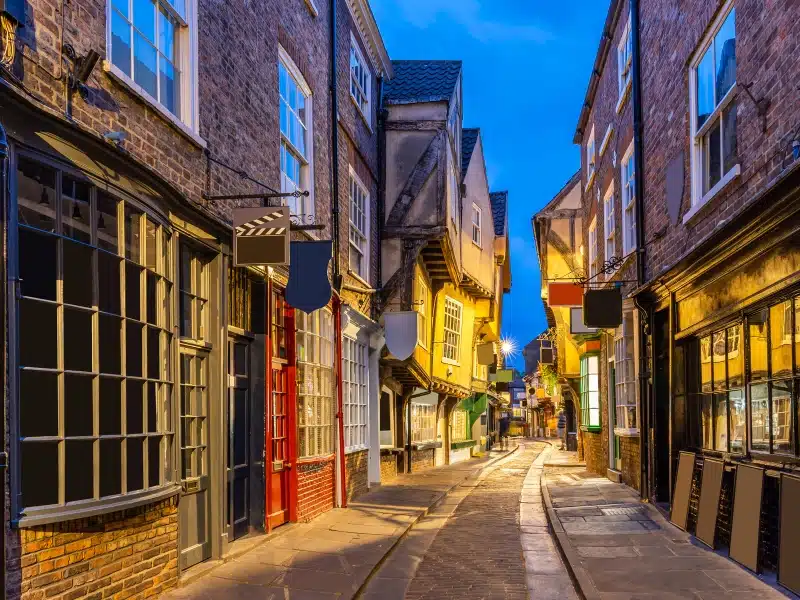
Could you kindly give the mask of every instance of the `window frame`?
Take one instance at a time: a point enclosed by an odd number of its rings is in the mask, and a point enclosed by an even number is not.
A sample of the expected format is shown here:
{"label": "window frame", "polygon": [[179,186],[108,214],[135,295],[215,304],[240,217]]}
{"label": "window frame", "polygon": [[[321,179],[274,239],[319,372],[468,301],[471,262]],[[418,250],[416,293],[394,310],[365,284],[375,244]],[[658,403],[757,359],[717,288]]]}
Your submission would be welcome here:
{"label": "window frame", "polygon": [[[366,124],[371,130],[372,126],[372,72],[368,62],[364,59],[364,55],[356,38],[351,31],[350,38],[351,38],[350,59],[350,85],[349,87],[351,100],[353,101]],[[353,62],[354,57],[362,71],[366,73],[367,88],[366,91],[356,77]],[[353,84],[355,83],[359,92],[365,96],[366,110],[361,106],[361,104],[353,92]]]}
{"label": "window frame", "polygon": [[[12,142],[10,157],[9,246],[8,255],[9,281],[7,301],[9,320],[9,424],[11,521],[13,526],[30,527],[110,513],[171,497],[179,492],[177,413],[178,378],[175,354],[177,341],[175,335],[177,286],[175,264],[177,237],[165,216],[92,175],[31,151],[17,152]],[[56,435],[33,435],[28,443],[58,443],[58,501],[54,505],[22,506],[22,413],[20,401],[22,371],[54,373],[58,378],[56,404],[61,415]],[[55,240],[57,254],[63,256],[63,244],[69,243],[92,249],[92,306],[66,302],[62,285],[57,287],[55,300],[23,295],[21,274],[19,236],[20,228]],[[26,298],[55,307],[56,315],[57,364],[53,368],[22,364],[20,306]],[[20,181],[17,177],[20,159],[54,171],[52,231],[19,223]],[[69,375],[92,378],[92,434],[67,434],[64,413],[65,378]],[[91,498],[68,501],[66,497],[66,445],[70,440],[92,442],[93,489]],[[64,358],[64,313],[66,309],[88,313],[91,320],[91,370],[67,368]],[[63,199],[72,199],[64,193],[63,183],[66,178],[88,185],[89,241],[81,241],[60,227],[65,219]],[[103,309],[97,289],[100,253],[118,258],[120,290],[118,314]],[[105,370],[101,364],[99,319],[103,314],[119,320],[120,374]],[[100,459],[100,444],[103,439],[120,441],[120,493],[103,496]],[[99,415],[101,379],[119,380],[120,433],[103,433]],[[98,203],[101,193],[116,204],[116,252],[100,245],[101,214]],[[142,441],[142,488],[126,492],[126,444],[131,439]],[[127,381],[139,381],[142,385],[142,432],[127,432]],[[142,328],[142,359],[140,376],[126,372],[127,332],[129,322]],[[139,317],[135,318],[124,309],[126,287],[122,283],[130,270],[138,268],[140,281]],[[138,217],[139,245],[135,259],[126,252],[126,206],[130,206]],[[146,354],[149,350],[147,332],[154,327],[159,333],[159,361],[157,379],[152,379]],[[148,460],[150,445],[143,441],[159,437],[159,483],[151,486]],[[146,293],[150,272],[154,275],[158,300],[154,303],[152,323]],[[154,225],[155,254],[152,265],[148,264],[148,223]],[[156,424],[149,420],[151,402],[148,390],[151,382],[155,384]],[[56,267],[56,281],[63,281],[64,268],[62,259]]]}
{"label": "window frame", "polygon": [[[614,411],[615,425],[614,430],[617,435],[630,435],[639,433],[639,415],[637,397],[637,364],[635,356],[635,336],[636,320],[633,310],[626,310],[623,314],[623,323],[614,331],[614,352],[613,359],[615,379],[614,384]],[[630,409],[633,409],[633,418],[631,418]],[[628,369],[624,368],[627,363]]]}
{"label": "window frame", "polygon": [[[418,273],[416,277],[414,309],[417,314],[417,344],[427,351],[429,347],[429,334],[427,308],[429,304],[430,293],[430,289],[422,275]],[[424,332],[421,337],[420,332]]]}
{"label": "window frame", "polygon": [[[438,436],[437,429],[438,409],[437,404],[422,403],[411,401],[411,442],[418,445],[429,444],[435,442]],[[423,437],[423,432],[430,432],[430,437]],[[423,422],[425,426],[420,426]]]}
{"label": "window frame", "polygon": [[[371,244],[370,231],[370,210],[371,198],[367,187],[360,178],[351,165],[349,169],[350,183],[349,231],[348,235],[349,243],[348,264],[349,270],[365,283],[369,284],[371,271],[370,264],[370,249]],[[365,225],[363,232],[354,221],[356,199],[353,193],[354,187],[361,192],[364,206],[362,211]],[[362,269],[358,270],[353,268],[351,251],[357,252],[361,257]],[[360,249],[353,239],[353,231],[363,239],[364,249]]]}
{"label": "window frame", "polygon": [[[441,361],[446,364],[460,366],[460,351],[463,323],[463,303],[445,294],[444,303],[443,324],[442,357]],[[458,321],[458,331],[448,326],[448,318]],[[446,356],[447,348],[453,348],[452,353],[454,357]],[[448,307],[453,311],[457,311],[457,314],[452,314],[448,315]]]}
{"label": "window frame", "polygon": [[[636,164],[634,146],[632,141],[620,161],[621,193],[621,202],[623,225],[623,256],[626,257],[630,254],[636,251],[638,234],[636,219],[636,197],[635,180],[638,175],[635,170]],[[626,169],[628,165],[633,165],[633,177],[632,179],[627,176]]]}
{"label": "window frame", "polygon": [[615,198],[615,189],[613,179],[604,195],[603,204],[604,226],[604,235],[605,239],[604,248],[604,259],[607,261],[616,256],[616,221]]}
{"label": "window frame", "polygon": [[[471,221],[472,227],[472,243],[479,248],[482,248],[482,210],[477,204],[473,202],[472,205]],[[477,241],[476,238],[476,232],[477,234]],[[475,220],[477,215],[477,221]]]}
{"label": "window frame", "polygon": [[589,226],[587,243],[588,247],[589,275],[589,287],[599,287],[599,260],[597,232],[597,217],[595,216],[592,220]]}
{"label": "window frame", "polygon": [[364,450],[369,447],[369,388],[368,384],[369,356],[369,347],[352,336],[342,335],[342,382],[343,420],[345,447],[345,454]]}
{"label": "window frame", "polygon": [[617,48],[618,88],[618,101],[616,111],[619,113],[624,105],[630,91],[632,82],[632,48],[631,19],[629,14],[626,25],[622,32],[620,41]]}
{"label": "window frame", "polygon": [[595,130],[594,123],[591,127],[589,136],[588,136],[585,148],[585,152],[587,169],[587,179],[586,188],[588,189],[594,181],[596,174],[596,159]]}
{"label": "window frame", "polygon": [[[717,122],[720,127],[720,169],[724,171],[724,136],[722,124],[723,112],[733,103],[736,112],[737,81],[735,80],[723,97],[717,101],[713,110],[708,116],[702,126],[698,127],[698,68],[709,51],[714,51],[716,37],[732,12],[734,16],[734,44],[736,39],[736,29],[735,0],[725,0],[707,30],[702,40],[693,54],[689,64],[689,90],[691,189],[691,208],[684,218],[684,223],[690,219],[741,172],[738,156],[736,162],[727,172],[722,172],[719,181],[706,192],[703,192],[705,177],[705,164],[708,159],[704,155],[705,151],[703,139]],[[713,76],[716,82],[716,63]],[[738,143],[738,123],[736,137]]]}
{"label": "window frame", "polygon": [[[113,36],[112,20],[115,10],[112,0],[106,0],[106,48],[103,69],[117,81],[142,99],[195,143],[204,148],[207,143],[199,136],[199,68],[198,17],[197,0],[185,0],[186,13],[183,17],[168,0],[155,0],[157,14],[161,5],[175,22],[176,30],[175,50],[176,58],[175,63],[181,74],[179,85],[180,93],[180,114],[174,113],[134,80],[133,72],[129,75],[113,62],[112,50]],[[131,35],[131,70],[133,70],[134,43]],[[129,15],[133,14],[131,8],[133,0],[129,0]],[[134,27],[132,20],[127,20],[132,32]],[[161,84],[157,72],[157,85]]]}
{"label": "window frame", "polygon": [[450,428],[451,443],[455,443],[471,441],[471,436],[468,432],[469,415],[468,411],[460,407],[456,407],[451,411]]}
{"label": "window frame", "polygon": [[[602,421],[601,413],[602,407],[602,403],[600,395],[600,354],[595,352],[582,355],[580,359],[580,365],[581,369],[580,376],[581,416],[581,428],[586,431],[597,432],[601,431]],[[597,375],[597,390],[589,389],[589,377],[593,374]],[[593,373],[590,370],[590,366],[593,361],[596,366],[596,371]],[[592,419],[593,412],[596,412],[597,418],[597,422],[593,424]],[[592,401],[593,396],[596,400],[596,406],[592,406]]]}
{"label": "window frame", "polygon": [[[314,221],[316,216],[315,205],[314,130],[313,124],[314,104],[314,96],[311,88],[300,70],[283,47],[279,45],[278,72],[278,78],[275,83],[279,93],[278,106],[280,111],[282,107],[283,100],[280,95],[280,66],[286,70],[287,76],[293,80],[299,91],[303,93],[305,100],[306,120],[302,123],[305,127],[305,153],[301,152],[281,130],[279,137],[279,152],[290,152],[300,164],[299,181],[295,188],[310,192],[308,196],[296,199],[298,207],[302,207],[301,213],[295,215],[305,221]],[[281,191],[285,193],[293,190],[284,185],[285,173],[280,165]]]}

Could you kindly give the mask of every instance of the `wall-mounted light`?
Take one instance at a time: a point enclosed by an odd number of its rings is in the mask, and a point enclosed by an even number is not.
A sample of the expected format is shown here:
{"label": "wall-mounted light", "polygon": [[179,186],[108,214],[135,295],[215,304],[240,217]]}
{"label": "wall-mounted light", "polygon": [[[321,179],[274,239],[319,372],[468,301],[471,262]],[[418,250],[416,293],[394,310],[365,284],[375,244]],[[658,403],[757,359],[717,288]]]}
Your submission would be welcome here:
{"label": "wall-mounted light", "polygon": [[64,44],[64,55],[72,61],[73,67],[68,77],[68,84],[70,91],[77,91],[85,101],[88,96],[88,89],[86,82],[94,69],[100,57],[99,53],[91,48],[85,55],[78,57],[74,47],[69,44]]}

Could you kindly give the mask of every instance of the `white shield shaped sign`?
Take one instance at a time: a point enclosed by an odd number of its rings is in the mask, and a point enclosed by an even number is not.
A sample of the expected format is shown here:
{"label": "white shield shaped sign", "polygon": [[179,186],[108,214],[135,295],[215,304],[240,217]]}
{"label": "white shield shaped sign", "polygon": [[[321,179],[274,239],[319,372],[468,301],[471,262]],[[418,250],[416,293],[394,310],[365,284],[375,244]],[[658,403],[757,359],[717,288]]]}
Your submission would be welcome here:
{"label": "white shield shaped sign", "polygon": [[238,208],[233,210],[234,240],[234,261],[236,266],[246,266],[285,265],[289,264],[289,252],[290,224],[288,207],[260,207],[256,208]]}
{"label": "white shield shaped sign", "polygon": [[404,311],[402,312],[388,312],[383,315],[384,319],[384,324],[386,345],[391,355],[400,360],[404,360],[411,356],[417,343],[417,313],[413,311]]}

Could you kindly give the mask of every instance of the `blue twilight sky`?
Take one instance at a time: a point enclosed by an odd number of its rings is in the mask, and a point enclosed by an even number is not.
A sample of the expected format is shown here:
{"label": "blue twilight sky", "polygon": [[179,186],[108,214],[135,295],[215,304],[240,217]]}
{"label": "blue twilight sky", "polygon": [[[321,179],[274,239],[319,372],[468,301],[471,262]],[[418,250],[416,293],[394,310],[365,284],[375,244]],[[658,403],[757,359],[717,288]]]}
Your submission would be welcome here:
{"label": "blue twilight sky", "polygon": [[579,151],[572,141],[608,7],[608,0],[562,0],[556,3],[545,0],[370,0],[391,59],[461,59],[464,65],[464,127],[481,127],[491,190],[509,190],[510,243],[513,285],[504,305],[503,333],[515,340],[519,349],[514,364],[522,369],[521,348],[546,327],[539,286],[540,277],[530,222],[531,216],[553,197],[579,166]]}

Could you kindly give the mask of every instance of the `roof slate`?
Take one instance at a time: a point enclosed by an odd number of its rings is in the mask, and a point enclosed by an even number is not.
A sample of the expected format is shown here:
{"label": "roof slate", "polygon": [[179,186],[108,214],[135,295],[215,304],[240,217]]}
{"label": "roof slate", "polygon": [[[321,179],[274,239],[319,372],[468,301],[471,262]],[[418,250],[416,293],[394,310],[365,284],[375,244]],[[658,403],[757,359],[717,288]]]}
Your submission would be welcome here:
{"label": "roof slate", "polygon": [[480,133],[480,129],[476,128],[462,129],[462,178],[465,177],[469,166],[472,155]]}
{"label": "roof slate", "polygon": [[449,101],[453,95],[462,66],[462,61],[412,60],[393,60],[392,65],[395,75],[384,85],[383,98],[385,104],[407,104],[423,102]]}
{"label": "roof slate", "polygon": [[508,191],[502,191],[500,192],[494,192],[490,193],[490,197],[492,212],[495,235],[500,236],[506,235],[505,227],[506,221],[507,201],[508,195]]}

